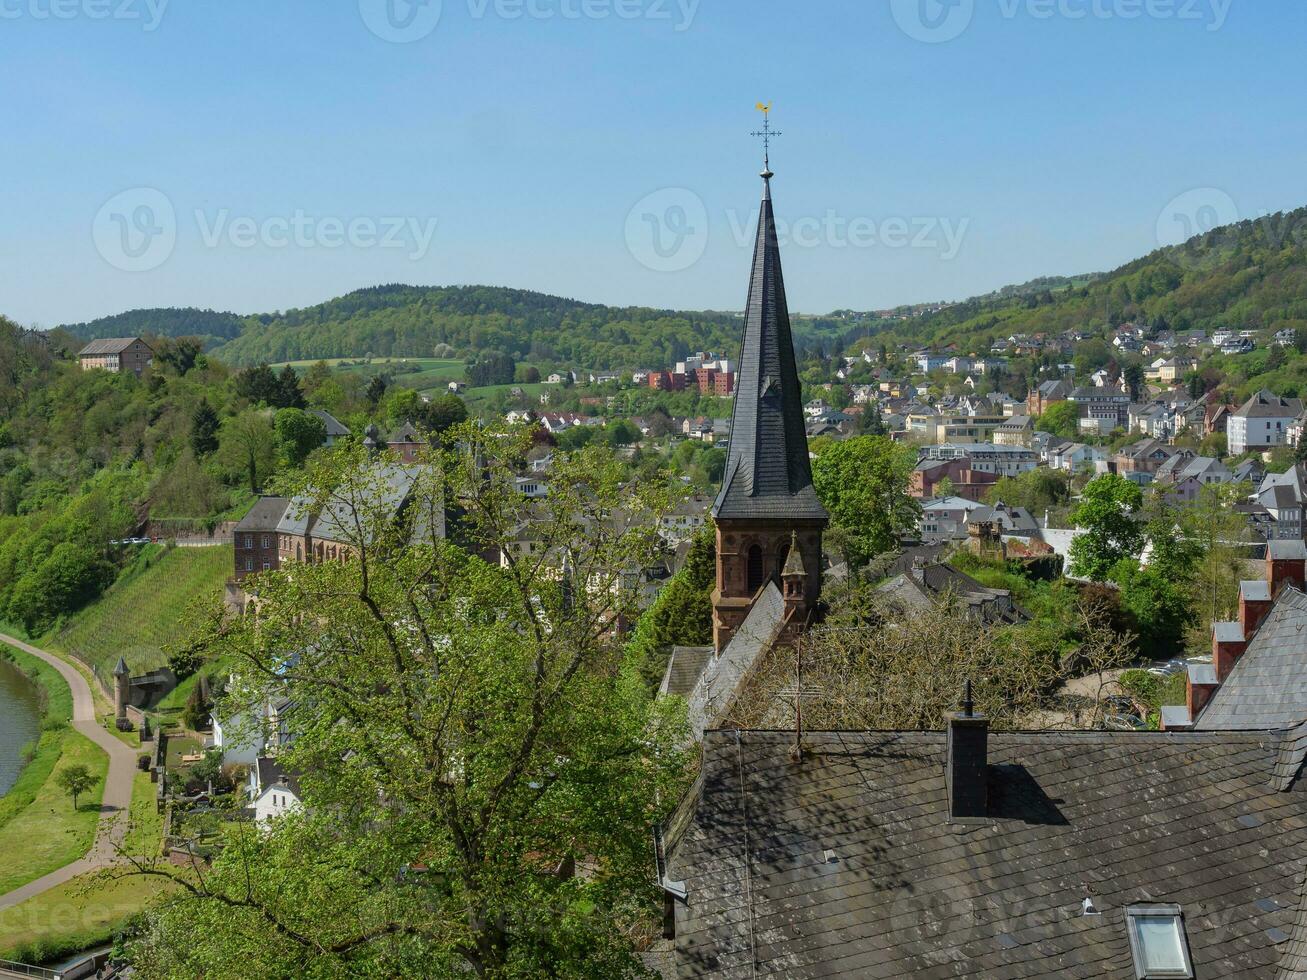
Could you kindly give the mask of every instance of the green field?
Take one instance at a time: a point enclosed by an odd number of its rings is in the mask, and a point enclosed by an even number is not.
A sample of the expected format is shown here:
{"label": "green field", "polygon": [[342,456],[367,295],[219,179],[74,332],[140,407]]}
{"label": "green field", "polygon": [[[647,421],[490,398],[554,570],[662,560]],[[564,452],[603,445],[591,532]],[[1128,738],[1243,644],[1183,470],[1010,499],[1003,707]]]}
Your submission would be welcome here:
{"label": "green field", "polygon": [[[5,646],[3,652],[38,681],[46,693],[46,711],[36,752],[11,791],[0,799],[0,854],[7,856],[0,866],[0,895],[82,857],[94,841],[108,762],[105,752],[67,725],[71,717],[71,695],[67,682],[44,661]],[[97,784],[80,798],[75,811],[70,797],[56,785],[55,777],[60,769],[77,764],[85,765],[97,779]]]}
{"label": "green field", "polygon": [[0,652],[31,677],[44,692],[44,715],[42,719],[42,733],[18,779],[7,794],[0,798],[0,830],[32,804],[49,778],[62,753],[65,738],[70,732],[68,724],[72,717],[72,701],[69,686],[56,669],[38,658],[1,644]]}
{"label": "green field", "polygon": [[130,916],[177,886],[162,878],[130,877],[114,879],[103,873],[95,873],[76,878],[18,905],[0,911],[0,957],[38,965],[109,942]]}
{"label": "green field", "polygon": [[124,572],[100,600],[78,613],[60,629],[42,640],[46,646],[67,653],[96,666],[107,679],[121,654],[135,675],[166,664],[165,646],[172,647],[185,641],[187,625],[192,622],[196,603],[210,603],[221,599],[223,585],[233,571],[233,552],[230,546],[198,548],[148,548],[135,565]]}

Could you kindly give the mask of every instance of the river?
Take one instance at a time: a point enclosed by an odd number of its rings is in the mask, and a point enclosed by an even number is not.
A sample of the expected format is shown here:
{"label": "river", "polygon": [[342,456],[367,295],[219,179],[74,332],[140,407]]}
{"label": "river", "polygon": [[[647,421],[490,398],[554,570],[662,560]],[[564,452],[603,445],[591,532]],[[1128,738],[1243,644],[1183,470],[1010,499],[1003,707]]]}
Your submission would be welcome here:
{"label": "river", "polygon": [[31,682],[15,664],[0,657],[0,797],[8,792],[20,774],[24,763],[22,752],[24,746],[38,738],[40,731],[40,718],[38,706],[38,694]]}

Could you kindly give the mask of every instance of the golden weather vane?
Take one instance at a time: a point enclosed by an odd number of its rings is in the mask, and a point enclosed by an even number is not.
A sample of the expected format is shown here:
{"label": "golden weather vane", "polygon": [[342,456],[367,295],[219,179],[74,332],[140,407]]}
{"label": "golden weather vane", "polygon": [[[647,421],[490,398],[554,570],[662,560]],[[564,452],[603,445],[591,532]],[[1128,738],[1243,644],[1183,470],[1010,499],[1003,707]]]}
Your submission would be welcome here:
{"label": "golden weather vane", "polygon": [[759,102],[755,104],[757,110],[763,112],[764,118],[763,129],[754,131],[751,135],[762,138],[764,147],[764,172],[767,176],[771,175],[769,163],[769,146],[772,138],[783,134],[770,128],[770,119],[769,114],[772,107],[772,102]]}

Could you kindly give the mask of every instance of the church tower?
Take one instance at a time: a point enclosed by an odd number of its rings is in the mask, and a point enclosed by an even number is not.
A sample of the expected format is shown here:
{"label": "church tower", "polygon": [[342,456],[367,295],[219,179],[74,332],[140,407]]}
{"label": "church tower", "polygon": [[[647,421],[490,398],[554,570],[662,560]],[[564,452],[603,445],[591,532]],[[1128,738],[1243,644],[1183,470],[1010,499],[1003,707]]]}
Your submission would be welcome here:
{"label": "church tower", "polygon": [[[717,527],[717,582],[713,597],[715,650],[722,652],[747,614],[759,590],[769,582],[787,586],[786,605],[796,626],[810,618],[820,594],[822,533],[829,519],[813,488],[807,440],[771,196],[769,166],[765,165],[763,193],[739,360],[730,446],[722,486],[712,511]],[[764,123],[763,137],[773,135]]]}

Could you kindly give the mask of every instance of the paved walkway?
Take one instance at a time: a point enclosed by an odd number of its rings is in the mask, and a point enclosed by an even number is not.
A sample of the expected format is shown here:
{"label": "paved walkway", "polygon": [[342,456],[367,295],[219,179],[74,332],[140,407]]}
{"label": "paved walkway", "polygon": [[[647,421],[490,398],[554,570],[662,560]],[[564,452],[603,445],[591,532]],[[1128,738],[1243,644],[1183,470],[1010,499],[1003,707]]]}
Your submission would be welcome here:
{"label": "paved walkway", "polygon": [[4,895],[0,895],[0,909],[8,908],[82,874],[111,865],[127,829],[137,756],[137,751],[97,724],[92,692],[84,676],[61,658],[12,637],[0,633],[0,641],[45,661],[58,670],[70,686],[73,703],[73,727],[105,751],[109,757],[109,767],[102,800],[102,813],[94,845],[84,857]]}

